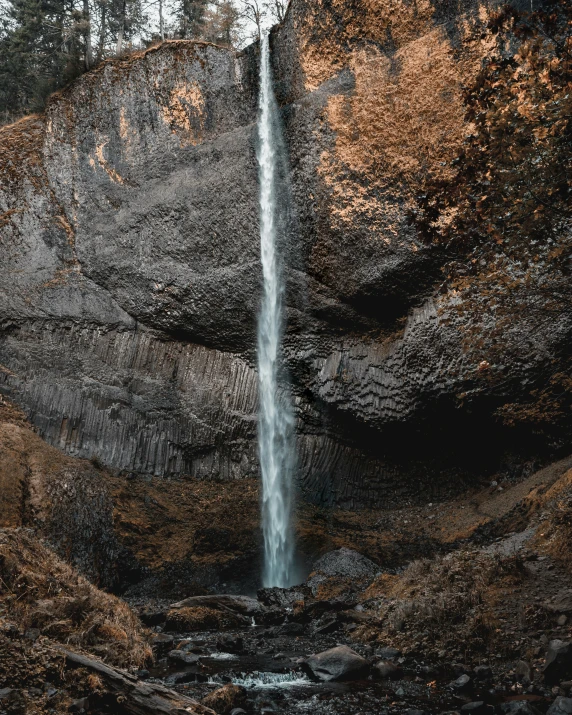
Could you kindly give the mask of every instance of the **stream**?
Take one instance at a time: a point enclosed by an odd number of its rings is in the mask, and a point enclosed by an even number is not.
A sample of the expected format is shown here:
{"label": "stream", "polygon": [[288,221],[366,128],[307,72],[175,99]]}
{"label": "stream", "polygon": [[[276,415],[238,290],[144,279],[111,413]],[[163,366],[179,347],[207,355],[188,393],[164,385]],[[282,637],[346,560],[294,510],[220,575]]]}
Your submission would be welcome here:
{"label": "stream", "polygon": [[301,661],[311,654],[346,644],[365,658],[377,660],[375,648],[353,642],[344,634],[318,634],[296,633],[298,624],[291,623],[276,627],[258,626],[226,633],[206,632],[173,634],[173,643],[166,648],[181,650],[198,657],[195,663],[185,665],[164,653],[149,672],[150,678],[198,700],[228,683],[243,686],[247,698],[239,706],[248,713],[305,713],[336,715],[361,715],[401,712],[417,715],[458,710],[465,704],[476,701],[482,703],[482,709],[474,712],[493,712],[493,706],[508,698],[484,689],[469,696],[455,693],[450,686],[451,678],[424,662],[403,658],[396,660],[404,669],[403,678],[394,681],[366,679],[344,682],[323,682],[312,680],[301,667]]}

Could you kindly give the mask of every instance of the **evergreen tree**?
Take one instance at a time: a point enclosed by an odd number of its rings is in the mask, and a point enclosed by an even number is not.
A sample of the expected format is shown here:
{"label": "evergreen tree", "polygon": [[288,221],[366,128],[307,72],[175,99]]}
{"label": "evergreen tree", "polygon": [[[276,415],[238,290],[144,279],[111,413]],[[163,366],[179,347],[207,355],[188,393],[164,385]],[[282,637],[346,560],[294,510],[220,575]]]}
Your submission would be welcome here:
{"label": "evergreen tree", "polygon": [[85,68],[86,48],[86,20],[82,10],[76,8],[73,0],[9,0],[2,17],[2,28],[0,38],[0,111],[5,118],[12,118],[24,113],[41,110],[48,95],[79,74]]}
{"label": "evergreen tree", "polygon": [[177,0],[175,11],[178,23],[178,36],[183,39],[202,39],[207,17],[207,9],[209,4],[209,0]]}

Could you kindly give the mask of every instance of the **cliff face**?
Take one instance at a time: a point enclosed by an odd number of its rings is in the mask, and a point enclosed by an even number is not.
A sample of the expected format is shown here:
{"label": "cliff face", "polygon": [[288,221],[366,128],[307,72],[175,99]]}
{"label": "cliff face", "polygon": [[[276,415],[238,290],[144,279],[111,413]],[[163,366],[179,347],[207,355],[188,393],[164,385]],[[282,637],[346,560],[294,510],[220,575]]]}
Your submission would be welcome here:
{"label": "cliff face", "polygon": [[[452,224],[462,205],[439,208],[428,233],[420,215],[440,189],[461,185],[458,157],[476,129],[467,108],[467,88],[477,86],[492,60],[526,57],[512,19],[500,27],[492,4],[317,0],[294,0],[284,23],[272,36],[274,71],[290,153],[293,210],[287,245],[288,322],[285,350],[297,408],[300,483],[309,499],[352,506],[448,487],[456,477],[490,472],[541,454],[533,439],[522,449],[522,427],[503,427],[496,412],[505,403],[525,403],[530,389],[544,388],[563,363],[562,352],[572,328],[569,308],[553,300],[549,322],[534,317],[547,303],[538,290],[552,266],[542,258],[528,272],[488,265],[498,259],[482,252],[475,257],[434,238],[435,231]],[[113,468],[144,473],[230,479],[257,476],[255,326],[260,281],[255,143],[257,55],[255,46],[236,57],[227,50],[199,43],[169,42],[140,56],[105,64],[53,98],[44,117],[31,117],[0,131],[3,180],[0,195],[3,282],[0,288],[0,388],[23,407],[44,438],[74,456],[96,457]],[[451,278],[455,261],[478,267],[462,274],[462,285]],[[507,286],[507,277],[532,288],[516,296]],[[488,441],[486,457],[475,439]]]}

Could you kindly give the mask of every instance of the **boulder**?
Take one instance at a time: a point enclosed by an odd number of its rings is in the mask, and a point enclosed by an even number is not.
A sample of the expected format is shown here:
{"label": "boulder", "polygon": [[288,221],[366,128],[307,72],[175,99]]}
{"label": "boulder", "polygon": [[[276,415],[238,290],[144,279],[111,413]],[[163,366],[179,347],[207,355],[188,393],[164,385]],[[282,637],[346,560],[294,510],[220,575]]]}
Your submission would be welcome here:
{"label": "boulder", "polygon": [[246,701],[246,690],[239,686],[232,684],[228,684],[210,693],[202,699],[201,704],[213,710],[220,715],[229,715],[232,711],[240,708]]}
{"label": "boulder", "polygon": [[572,675],[572,643],[559,640],[554,640],[549,643],[544,665],[542,670],[546,684],[551,685],[555,685]]}
{"label": "boulder", "polygon": [[171,604],[170,609],[195,608],[200,607],[224,611],[229,611],[246,616],[255,616],[262,613],[266,610],[265,606],[256,599],[250,597],[237,595],[219,594],[221,595],[206,595],[189,597],[179,602]]}
{"label": "boulder", "polygon": [[221,611],[216,609],[204,607],[181,607],[170,610],[167,614],[167,618],[165,628],[171,631],[181,631],[190,632],[194,631],[225,630],[247,625],[249,621],[243,616],[228,610]]}
{"label": "boulder", "polygon": [[199,663],[199,656],[195,654],[185,652],[181,650],[176,649],[169,652],[168,655],[169,660],[181,662],[188,665],[193,665]]}
{"label": "boulder", "polygon": [[572,715],[572,698],[562,697],[558,697],[552,704],[547,711],[547,715]]}
{"label": "boulder", "polygon": [[352,680],[365,676],[369,670],[369,662],[347,646],[342,645],[311,656],[302,664],[303,669],[310,675],[320,680],[327,681]]}

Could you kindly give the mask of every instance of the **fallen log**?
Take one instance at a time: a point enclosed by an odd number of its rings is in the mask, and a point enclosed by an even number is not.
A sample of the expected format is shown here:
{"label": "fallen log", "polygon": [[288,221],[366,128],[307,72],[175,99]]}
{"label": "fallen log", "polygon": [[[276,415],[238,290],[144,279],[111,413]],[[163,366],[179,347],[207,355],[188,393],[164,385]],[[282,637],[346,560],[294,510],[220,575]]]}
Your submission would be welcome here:
{"label": "fallen log", "polygon": [[100,661],[65,649],[61,647],[55,648],[65,656],[67,664],[71,667],[84,668],[96,674],[101,680],[107,692],[116,698],[119,707],[118,711],[133,715],[199,715],[215,715],[214,711],[194,700],[169,689],[162,685],[139,680],[126,671],[114,668]]}

